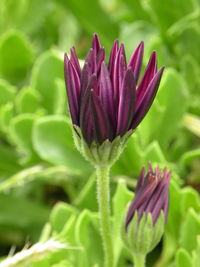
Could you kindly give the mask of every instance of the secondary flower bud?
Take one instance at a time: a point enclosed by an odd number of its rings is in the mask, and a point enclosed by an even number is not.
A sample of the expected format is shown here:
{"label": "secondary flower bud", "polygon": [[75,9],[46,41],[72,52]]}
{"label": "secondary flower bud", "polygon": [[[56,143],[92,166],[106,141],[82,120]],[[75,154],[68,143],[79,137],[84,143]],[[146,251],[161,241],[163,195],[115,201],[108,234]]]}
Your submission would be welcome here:
{"label": "secondary flower bud", "polygon": [[162,170],[158,167],[153,170],[152,166],[149,163],[148,172],[145,174],[144,168],[142,169],[137,185],[135,192],[135,196],[133,201],[130,205],[126,218],[125,226],[123,232],[123,239],[125,240],[126,244],[132,252],[134,254],[140,254],[145,255],[151,251],[159,242],[164,232],[164,228],[167,217],[168,212],[169,194],[169,183],[171,176],[171,172],[168,172],[166,168]]}
{"label": "secondary flower bud", "polygon": [[[119,47],[119,42],[115,41],[112,48],[108,65],[105,62],[105,54],[104,49],[101,45],[98,36],[94,35],[92,43],[92,47],[89,51],[82,69],[81,68],[74,48],[71,49],[71,54],[70,59],[65,53],[64,64],[64,71],[70,112],[74,129],[75,138],[81,139],[76,141],[80,151],[94,162],[112,162],[117,156],[113,154],[120,154],[126,139],[139,124],[145,116],[151,105],[157,92],[163,71],[163,67],[157,71],[156,51],[152,52],[150,59],[143,76],[138,84],[142,63],[144,46],[143,41],[139,44],[133,53],[128,63],[126,61],[125,50],[122,43]],[[100,146],[105,142],[107,151],[103,156],[98,152],[92,152],[91,147],[98,150]],[[120,148],[118,152],[113,152],[112,142],[116,140]],[[84,152],[87,145],[88,151]]]}

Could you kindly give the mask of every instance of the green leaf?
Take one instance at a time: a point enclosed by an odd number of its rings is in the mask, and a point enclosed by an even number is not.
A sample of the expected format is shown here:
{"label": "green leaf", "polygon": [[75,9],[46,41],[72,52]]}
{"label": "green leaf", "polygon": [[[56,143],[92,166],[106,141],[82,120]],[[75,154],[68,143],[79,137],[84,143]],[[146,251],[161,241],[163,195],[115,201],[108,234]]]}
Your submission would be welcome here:
{"label": "green leaf", "polygon": [[97,201],[90,201],[96,199],[96,175],[94,174],[92,174],[87,181],[85,185],[81,191],[78,195],[75,201],[75,205],[81,210],[85,208],[86,209],[93,211],[98,211],[98,208]]}
{"label": "green leaf", "polygon": [[10,146],[5,144],[1,142],[0,145],[0,159],[1,157],[0,164],[0,176],[1,178],[5,178],[5,176],[9,176],[14,174],[14,173],[19,171],[21,168],[21,167],[18,163],[18,156],[17,156],[15,151],[13,151],[13,150]]}
{"label": "green leaf", "polygon": [[[181,61],[180,63],[181,65],[181,71],[188,84],[189,89],[191,93],[197,93],[196,90],[196,89],[200,82],[200,67],[197,59],[195,58],[190,54],[189,54],[185,56],[184,56]],[[190,106],[193,106],[193,102],[190,103]],[[197,100],[196,101],[197,103]]]}
{"label": "green leaf", "polygon": [[1,107],[0,108],[0,127],[2,132],[6,132],[7,133],[10,123],[14,115],[14,111],[13,104],[11,103],[7,103],[7,104]]}
{"label": "green leaf", "polygon": [[190,114],[186,114],[184,117],[183,123],[185,127],[189,130],[194,134],[199,137],[200,137],[200,117],[194,116]]}
{"label": "green leaf", "polygon": [[[73,266],[70,262],[66,260],[63,260],[57,264],[52,265],[52,267],[73,267]],[[42,265],[41,267],[43,267]]]}
{"label": "green leaf", "polygon": [[0,3],[1,17],[1,25],[4,30],[7,30],[11,28],[15,28],[18,23],[21,19],[26,11],[27,3],[27,1],[23,0],[16,1],[8,0],[2,0]]}
{"label": "green leaf", "polygon": [[[153,50],[158,52],[157,54],[158,66],[171,66],[174,58],[173,59],[173,54],[170,54],[168,48],[168,47],[165,42],[161,39],[159,35],[156,34],[155,37],[150,40],[151,41],[147,48],[147,52],[148,58],[149,58]],[[149,40],[148,41],[149,43]]]}
{"label": "green leaf", "polygon": [[82,251],[79,252],[77,265],[75,266],[94,266],[95,263],[102,263],[103,254],[101,244],[101,240],[99,234],[99,227],[98,229],[98,233],[95,226],[95,221],[97,220],[96,216],[92,215],[88,210],[83,210],[79,216],[77,220],[77,221],[75,229],[75,237],[78,244],[82,247]]}
{"label": "green leaf", "polygon": [[183,225],[180,232],[180,246],[190,252],[197,246],[197,236],[200,235],[200,219],[199,214],[196,213],[193,209],[194,208],[190,208],[187,213],[185,218],[183,222]]}
{"label": "green leaf", "polygon": [[176,267],[193,267],[192,259],[188,252],[184,249],[181,248],[177,251],[176,256],[176,260],[175,258],[176,263]]}
{"label": "green leaf", "polygon": [[[175,43],[174,48],[175,52],[176,52],[178,57],[182,56],[184,52],[187,55],[191,55],[199,61],[200,60],[200,56],[198,52],[198,48],[200,44],[200,38],[199,21],[196,20],[196,17],[195,17],[192,22],[193,23],[187,21],[182,25],[179,26],[179,25],[174,29],[173,30],[172,34],[176,36],[178,42]],[[193,42],[190,42],[190,41],[192,37]]]}
{"label": "green leaf", "polygon": [[11,122],[10,127],[10,134],[13,141],[16,145],[19,151],[23,153],[24,155],[24,160],[27,161],[34,160],[34,158],[37,158],[36,154],[33,147],[32,140],[32,132],[33,124],[36,118],[37,117],[33,114],[24,114],[16,116]]}
{"label": "green leaf", "polygon": [[183,214],[187,214],[188,210],[191,208],[198,212],[200,211],[200,200],[199,195],[197,191],[190,187],[187,187],[183,189],[181,193],[182,194],[181,209]]}
{"label": "green leaf", "polygon": [[39,240],[39,242],[43,243],[44,242],[48,241],[50,238],[50,236],[52,229],[51,225],[48,221],[44,226],[41,233]]}
{"label": "green leaf", "polygon": [[121,3],[119,4],[126,4],[127,6],[127,10],[125,11],[130,13],[130,15],[129,16],[131,21],[140,20],[145,20],[149,21],[150,19],[148,12],[146,12],[145,7],[143,3],[143,1],[137,0],[134,1],[130,0],[119,0],[117,1]]}
{"label": "green leaf", "polygon": [[144,164],[143,159],[144,154],[141,147],[140,141],[140,137],[138,134],[138,132],[135,132],[129,139],[125,148],[122,154],[119,159],[114,165],[112,168],[112,173],[116,174],[127,175],[132,175],[133,171],[135,176],[136,175],[139,174],[141,167]]}
{"label": "green leaf", "polygon": [[176,1],[170,0],[166,2],[162,2],[158,0],[150,0],[148,4],[149,10],[150,14],[151,13],[155,23],[159,26],[163,34],[166,34],[166,31],[171,25],[179,20],[185,16],[191,13],[195,10],[195,6],[194,1],[190,0],[186,1]]}
{"label": "green leaf", "polygon": [[65,203],[60,202],[54,207],[51,213],[50,219],[52,226],[53,230],[57,232],[58,233],[62,230],[64,226],[67,222],[71,215],[73,215],[77,212],[75,208]]}
{"label": "green leaf", "polygon": [[[139,133],[141,137],[141,141],[143,146],[145,146],[149,144],[151,142],[155,140],[155,136],[157,135],[160,130],[160,124],[161,124],[164,111],[164,108],[159,104],[157,99],[155,99],[155,100],[147,114],[139,127]],[[156,117],[156,121],[155,119]]]}
{"label": "green leaf", "polygon": [[63,98],[63,94],[61,94],[60,89],[57,88],[58,79],[64,80],[63,69],[63,59],[59,56],[57,52],[53,51],[48,51],[41,55],[36,62],[34,66],[31,81],[31,87],[38,91],[41,96],[41,103],[44,108],[50,113],[54,113],[58,109],[57,105],[63,100],[58,98]]}
{"label": "green leaf", "polygon": [[177,247],[177,241],[169,232],[165,231],[163,239],[162,252],[161,257],[159,259],[159,265],[162,266],[173,266],[169,265],[169,261],[170,263],[173,257],[174,259],[174,252],[176,251]]}
{"label": "green leaf", "polygon": [[192,253],[194,263],[194,267],[198,266],[199,262],[200,248],[200,235],[198,236],[197,237],[197,246],[195,250],[194,252],[193,250],[193,255]]}
{"label": "green leaf", "polygon": [[121,228],[126,226],[125,225],[125,220],[127,209],[127,205],[129,201],[133,199],[134,195],[134,194],[127,189],[124,179],[120,179],[117,186],[115,194],[112,200],[113,212],[113,229],[114,245],[115,263],[116,265],[119,260],[121,251],[122,251],[123,245],[121,238]]}
{"label": "green leaf", "polygon": [[12,82],[16,83],[24,79],[28,71],[32,64],[33,58],[33,52],[32,48],[30,44],[26,38],[22,33],[16,31],[12,31],[7,33],[0,38],[0,55],[1,53],[0,62],[0,71],[1,75]]}
{"label": "green leaf", "polygon": [[18,92],[15,102],[16,100],[16,109],[18,113],[36,113],[39,108],[41,108],[40,104],[40,96],[38,92],[29,88],[25,87],[22,89],[21,89],[19,93]]}
{"label": "green leaf", "polygon": [[65,114],[67,109],[67,103],[66,90],[64,82],[64,80],[58,79],[56,79],[55,84],[56,84],[57,94],[57,99],[56,97],[54,105],[55,107],[55,114]]}
{"label": "green leaf", "polygon": [[[20,236],[27,235],[34,237],[34,238],[39,237],[39,233],[43,225],[47,219],[49,214],[49,209],[44,206],[40,204],[26,198],[21,197],[17,196],[5,195],[1,194],[0,197],[1,214],[0,215],[0,225],[1,239],[5,238],[8,240],[10,239],[14,241],[15,239],[15,234]],[[14,231],[12,236],[9,235],[9,231]],[[25,232],[20,233],[22,230]]]}
{"label": "green leaf", "polygon": [[35,124],[33,130],[33,141],[34,147],[37,152],[41,158],[53,164],[60,165],[65,165],[69,172],[70,173],[81,175],[87,175],[90,170],[90,166],[82,157],[79,152],[75,149],[69,122],[64,116],[53,115],[38,119]]}
{"label": "green leaf", "polygon": [[181,205],[181,201],[182,197],[180,188],[179,187],[175,182],[173,179],[171,179],[170,184],[170,203],[174,203],[169,207],[169,212],[166,227],[166,232],[170,234],[174,239],[176,242],[178,241],[179,233],[182,221]]}
{"label": "green leaf", "polygon": [[[142,39],[147,47],[150,43],[150,40],[154,39],[155,35],[155,30],[154,26],[150,23],[145,21],[140,20],[130,24],[122,24],[120,28],[120,41],[124,43],[125,45],[126,50],[126,54],[128,57],[129,58],[138,44]],[[146,46],[145,49],[146,51]]]}
{"label": "green leaf", "polygon": [[190,151],[186,151],[182,156],[180,159],[180,163],[181,167],[187,167],[190,163],[196,159],[199,159],[200,155],[200,148],[198,148]]}
{"label": "green leaf", "polygon": [[188,97],[187,88],[185,82],[181,76],[177,72],[172,69],[168,69],[164,75],[160,88],[158,92],[157,97],[159,103],[164,109],[162,120],[159,126],[159,129],[163,129],[156,132],[154,138],[158,139],[160,146],[166,148],[169,144],[170,140],[174,137],[174,134],[180,126],[182,117],[186,110]]}
{"label": "green leaf", "polygon": [[[99,34],[102,39],[102,43],[104,43],[104,46],[107,45],[117,37],[118,33],[118,27],[116,23],[112,19],[112,17],[107,15],[105,11],[102,8],[99,3],[99,1],[81,0],[80,1],[76,0],[68,0],[68,2],[61,0],[60,1],[63,5],[65,7],[77,18],[81,26],[91,35],[96,32]],[[97,16],[94,15],[94,10],[99,15]]]}
{"label": "green leaf", "polygon": [[166,161],[166,160],[160,147],[157,141],[155,141],[151,143],[147,148],[145,152],[145,162],[146,164],[151,161],[152,162],[165,163]]}
{"label": "green leaf", "polygon": [[16,92],[16,88],[13,86],[12,86],[7,82],[1,79],[0,80],[0,106],[1,106],[8,103],[8,102],[12,102],[15,96]]}

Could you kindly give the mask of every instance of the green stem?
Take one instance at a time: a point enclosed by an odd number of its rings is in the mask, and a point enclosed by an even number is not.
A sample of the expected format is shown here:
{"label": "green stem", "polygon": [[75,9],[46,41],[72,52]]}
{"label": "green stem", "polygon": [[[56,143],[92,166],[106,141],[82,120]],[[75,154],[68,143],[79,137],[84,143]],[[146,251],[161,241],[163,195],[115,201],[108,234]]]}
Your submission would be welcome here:
{"label": "green stem", "polygon": [[107,267],[112,267],[113,265],[113,257],[112,238],[110,224],[110,196],[109,175],[110,169],[109,165],[104,167],[98,167],[96,168],[97,178],[97,194],[99,207],[100,223],[102,239],[104,251],[104,258],[105,256],[104,262],[104,266]]}
{"label": "green stem", "polygon": [[133,255],[134,267],[145,267],[145,264],[146,256],[142,254],[135,254]]}

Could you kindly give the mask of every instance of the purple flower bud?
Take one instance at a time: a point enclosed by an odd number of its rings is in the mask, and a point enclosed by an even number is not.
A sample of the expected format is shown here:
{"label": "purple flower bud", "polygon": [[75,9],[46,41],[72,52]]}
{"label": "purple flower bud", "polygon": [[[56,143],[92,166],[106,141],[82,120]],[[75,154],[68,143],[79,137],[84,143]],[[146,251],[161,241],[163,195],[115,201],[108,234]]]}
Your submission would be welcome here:
{"label": "purple flower bud", "polygon": [[153,224],[155,224],[159,216],[161,211],[163,211],[165,219],[166,220],[168,214],[169,192],[169,183],[171,176],[171,170],[169,173],[166,168],[162,170],[158,167],[153,170],[150,163],[148,167],[148,171],[145,175],[145,169],[143,168],[140,175],[135,191],[135,195],[134,199],[129,208],[126,219],[126,229],[127,229],[136,211],[137,211],[139,222],[144,214],[150,213],[152,217]]}
{"label": "purple flower bud", "polygon": [[71,50],[70,59],[65,53],[64,64],[64,72],[70,112],[73,125],[80,127],[82,135],[89,146],[94,141],[100,145],[106,140],[112,141],[118,136],[122,137],[130,130],[134,130],[139,124],[145,116],[149,109],[154,99],[158,89],[164,68],[164,66],[157,71],[157,67],[156,52],[153,52],[150,59],[143,76],[139,82],[142,63],[144,46],[143,41],[139,44],[133,53],[127,64],[124,46],[123,44],[119,46],[119,42],[115,41],[111,51],[108,66],[105,63],[105,54],[104,49],[101,45],[98,36],[95,34],[93,38],[92,45],[89,51],[82,69],[81,70],[74,46]]}

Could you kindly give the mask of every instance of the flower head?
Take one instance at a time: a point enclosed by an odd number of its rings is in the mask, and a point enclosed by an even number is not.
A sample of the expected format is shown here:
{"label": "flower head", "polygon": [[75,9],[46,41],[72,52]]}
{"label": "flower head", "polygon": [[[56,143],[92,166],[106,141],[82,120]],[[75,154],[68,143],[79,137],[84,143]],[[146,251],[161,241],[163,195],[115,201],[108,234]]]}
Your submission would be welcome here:
{"label": "flower head", "polygon": [[145,175],[145,169],[143,168],[140,175],[135,192],[135,197],[129,208],[126,219],[126,228],[128,227],[137,210],[138,221],[140,221],[143,215],[148,213],[151,215],[154,226],[162,210],[166,221],[168,212],[169,194],[169,183],[171,176],[171,172],[168,172],[166,168],[162,171],[158,166],[154,171],[150,163],[148,167],[148,171]]}
{"label": "flower head", "polygon": [[149,164],[148,170],[146,174],[144,168],[142,169],[137,185],[135,192],[135,197],[133,201],[130,205],[128,212],[126,216],[125,226],[123,222],[122,231],[122,237],[128,249],[135,255],[141,254],[145,255],[151,251],[158,243],[163,235],[164,231],[165,224],[168,212],[169,194],[169,183],[171,176],[171,172],[168,172],[166,168],[162,170],[158,167],[153,170],[152,166]]}
{"label": "flower head", "polygon": [[64,64],[64,71],[70,112],[73,125],[81,129],[81,134],[86,142],[89,146],[94,142],[101,144],[106,140],[112,141],[118,136],[122,137],[130,130],[134,130],[145,116],[151,105],[157,92],[164,67],[157,70],[156,52],[152,52],[150,59],[141,80],[139,81],[142,63],[144,46],[143,41],[139,44],[133,53],[128,63],[126,61],[125,51],[123,43],[120,46],[118,41],[114,42],[110,55],[108,66],[105,62],[105,53],[104,49],[101,45],[98,36],[95,34],[93,38],[92,45],[89,51],[82,69],[81,68],[74,48],[72,48],[70,58],[65,53]]}

